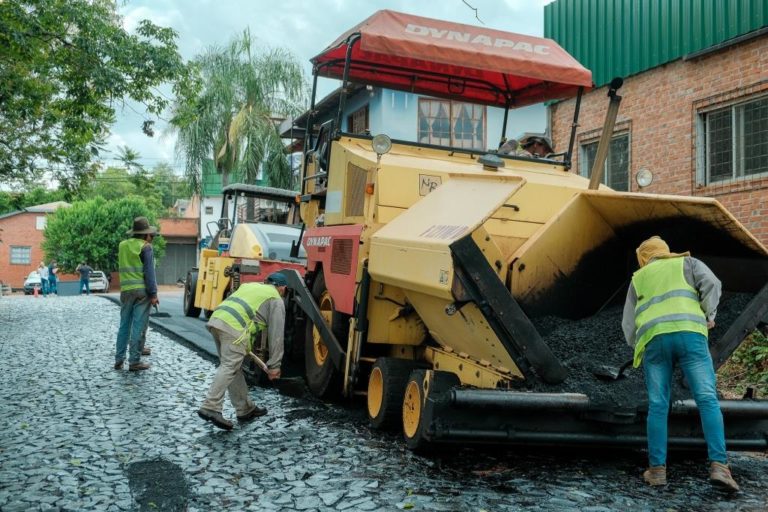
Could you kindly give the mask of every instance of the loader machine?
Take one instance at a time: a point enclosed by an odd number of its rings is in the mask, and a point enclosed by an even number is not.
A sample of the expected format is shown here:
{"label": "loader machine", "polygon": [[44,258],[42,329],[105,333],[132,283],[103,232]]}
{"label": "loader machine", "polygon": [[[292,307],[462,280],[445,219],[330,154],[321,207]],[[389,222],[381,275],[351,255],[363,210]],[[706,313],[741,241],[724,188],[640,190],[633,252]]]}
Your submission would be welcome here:
{"label": "loader machine", "polygon": [[[461,148],[457,139],[450,147],[345,133],[340,130],[346,98],[342,92],[338,117],[322,123],[312,136],[316,118],[307,121],[301,205],[307,263],[305,278],[286,270],[297,301],[308,317],[304,353],[308,386],[317,397],[364,396],[372,427],[402,429],[407,446],[415,450],[431,443],[519,443],[644,446],[646,405],[618,407],[598,401],[587,392],[551,392],[575,374],[544,340],[535,323],[540,318],[588,319],[618,295],[620,303],[636,264],[634,250],[641,241],[655,234],[666,238],[675,250],[689,250],[717,273],[727,291],[749,294],[750,300],[721,337],[711,340],[715,364],[720,365],[768,312],[768,251],[719,202],[709,198],[617,192],[569,172],[578,118],[577,99],[569,147],[562,153],[540,158]],[[509,108],[577,96],[592,86],[591,73],[552,41],[381,10],[344,34],[313,59],[315,90],[319,76],[340,79],[343,92],[355,83],[505,109],[503,135]],[[768,445],[768,400],[721,400],[729,449],[764,450]],[[669,434],[671,447],[698,449],[705,446],[694,401],[678,399],[671,408]],[[606,145],[618,105],[617,82],[610,87],[611,103],[601,144]],[[606,345],[606,360],[615,351]]]}

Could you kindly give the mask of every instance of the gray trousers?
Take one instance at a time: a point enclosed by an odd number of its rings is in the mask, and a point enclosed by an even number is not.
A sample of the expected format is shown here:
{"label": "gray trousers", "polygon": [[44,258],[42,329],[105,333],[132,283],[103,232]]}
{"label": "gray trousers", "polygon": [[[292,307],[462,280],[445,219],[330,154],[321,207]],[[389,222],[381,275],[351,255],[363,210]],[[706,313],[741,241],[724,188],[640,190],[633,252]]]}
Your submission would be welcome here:
{"label": "gray trousers", "polygon": [[243,416],[250,412],[255,406],[248,396],[248,386],[241,368],[246,356],[246,343],[232,344],[237,338],[214,327],[208,327],[215,341],[220,361],[213,382],[203,403],[202,408],[218,412],[222,412],[225,391],[228,391],[230,400],[238,416]]}

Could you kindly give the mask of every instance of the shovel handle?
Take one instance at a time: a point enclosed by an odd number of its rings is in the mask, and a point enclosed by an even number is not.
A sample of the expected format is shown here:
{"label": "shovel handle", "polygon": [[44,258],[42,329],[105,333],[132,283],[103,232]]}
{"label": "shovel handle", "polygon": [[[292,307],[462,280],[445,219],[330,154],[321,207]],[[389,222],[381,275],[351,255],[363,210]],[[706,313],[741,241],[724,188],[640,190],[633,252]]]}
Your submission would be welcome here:
{"label": "shovel handle", "polygon": [[258,356],[251,351],[248,351],[248,354],[265,373],[269,373],[269,369],[265,362],[261,360]]}

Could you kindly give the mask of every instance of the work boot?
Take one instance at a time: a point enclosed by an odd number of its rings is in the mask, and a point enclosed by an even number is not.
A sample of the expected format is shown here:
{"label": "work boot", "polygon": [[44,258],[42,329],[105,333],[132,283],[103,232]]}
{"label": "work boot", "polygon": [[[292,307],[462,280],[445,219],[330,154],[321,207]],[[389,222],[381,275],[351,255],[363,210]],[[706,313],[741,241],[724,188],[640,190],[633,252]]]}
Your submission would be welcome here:
{"label": "work boot", "polygon": [[133,363],[129,364],[129,371],[137,371],[148,370],[150,367],[149,363],[139,362],[137,363]]}
{"label": "work boot", "polygon": [[643,474],[643,478],[645,482],[652,486],[660,486],[667,485],[666,470],[666,466],[657,466],[653,467],[649,467]]}
{"label": "work boot", "polygon": [[710,466],[710,482],[714,485],[729,492],[736,492],[740,490],[739,486],[732,477],[729,465],[718,462],[712,462]]}
{"label": "work boot", "polygon": [[249,412],[241,416],[237,415],[237,420],[241,423],[246,423],[256,418],[267,414],[267,409],[258,407],[254,405],[254,408]]}
{"label": "work boot", "polygon": [[151,355],[151,349],[148,347],[144,347],[141,351],[141,355],[143,356],[147,356]]}
{"label": "work boot", "polygon": [[197,411],[198,416],[205,421],[213,423],[217,427],[221,429],[228,431],[233,429],[233,423],[228,420],[224,418],[221,412],[214,411],[202,408]]}
{"label": "work boot", "polygon": [[115,362],[114,367],[115,370],[122,370],[124,363],[122,360],[120,361]]}

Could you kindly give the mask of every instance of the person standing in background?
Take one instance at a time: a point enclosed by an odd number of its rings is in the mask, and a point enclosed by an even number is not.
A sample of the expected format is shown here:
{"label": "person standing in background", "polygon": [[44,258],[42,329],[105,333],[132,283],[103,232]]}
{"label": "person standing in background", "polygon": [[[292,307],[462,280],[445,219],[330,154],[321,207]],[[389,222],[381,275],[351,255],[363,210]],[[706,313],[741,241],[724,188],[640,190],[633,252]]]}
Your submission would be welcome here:
{"label": "person standing in background", "polygon": [[48,266],[48,278],[49,292],[52,294],[58,295],[57,290],[57,275],[58,269],[56,261],[52,260]]}
{"label": "person standing in background", "polygon": [[76,271],[80,273],[80,281],[79,288],[81,293],[86,293],[88,296],[90,293],[90,288],[89,283],[90,275],[93,270],[91,267],[84,262],[82,262],[77,266]]}
{"label": "person standing in background", "polygon": [[40,276],[41,282],[41,290],[44,297],[48,295],[49,289],[48,277],[49,277],[48,267],[41,261],[37,270]]}

